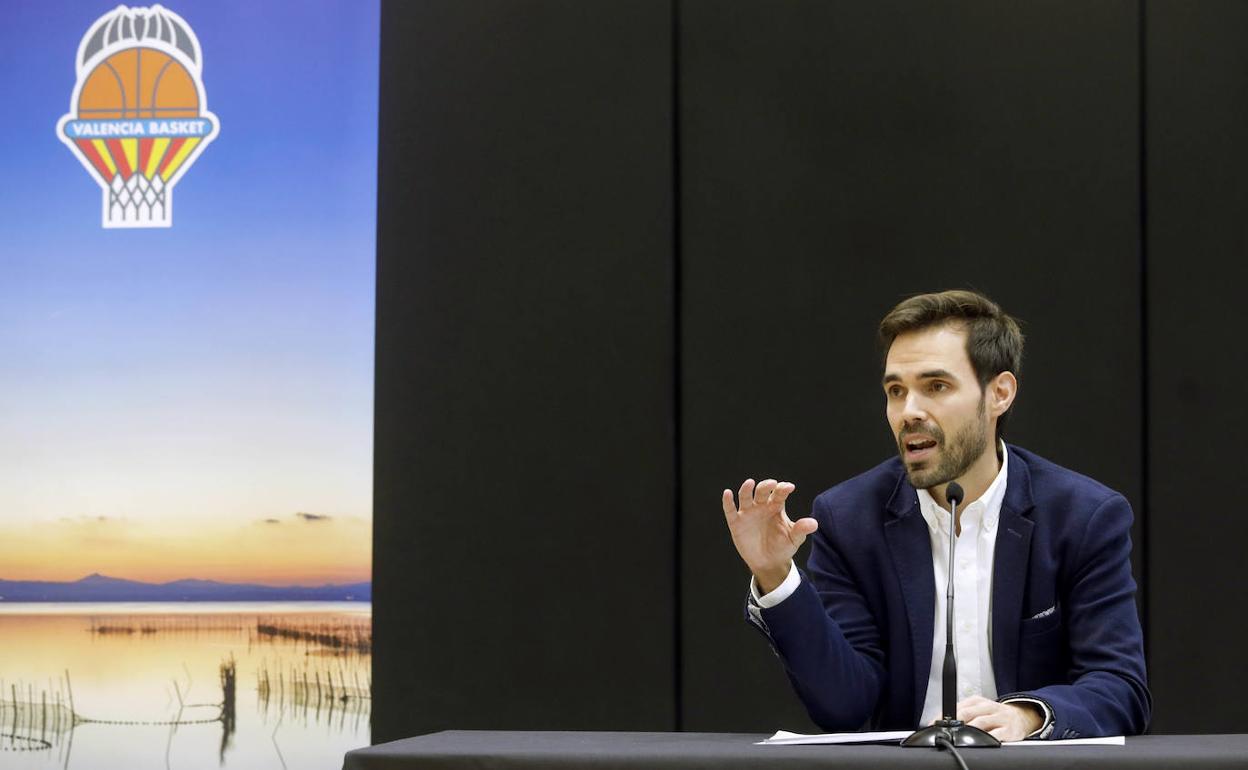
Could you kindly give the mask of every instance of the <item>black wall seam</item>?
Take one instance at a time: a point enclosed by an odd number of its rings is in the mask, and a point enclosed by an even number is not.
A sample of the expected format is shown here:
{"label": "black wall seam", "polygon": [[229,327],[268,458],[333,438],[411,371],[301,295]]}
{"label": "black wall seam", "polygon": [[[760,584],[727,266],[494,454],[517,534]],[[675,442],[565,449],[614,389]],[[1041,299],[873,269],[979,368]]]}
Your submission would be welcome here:
{"label": "black wall seam", "polygon": [[1151,587],[1149,583],[1150,568],[1150,435],[1149,426],[1151,411],[1149,340],[1148,256],[1147,95],[1147,69],[1146,0],[1138,0],[1138,159],[1139,169],[1138,174],[1140,310],[1141,422],[1141,509],[1139,513],[1141,539],[1140,548],[1140,573],[1143,590],[1141,609],[1144,634],[1146,667],[1149,663],[1151,650],[1150,607]]}
{"label": "black wall seam", "polygon": [[683,731],[683,597],[684,590],[682,548],[683,529],[682,522],[683,463],[682,452],[682,391],[681,236],[680,109],[680,51],[679,0],[671,0],[669,32],[671,36],[671,81],[672,237],[671,281],[673,345],[672,351],[673,437],[673,570],[675,586],[673,605],[673,685],[674,731]]}

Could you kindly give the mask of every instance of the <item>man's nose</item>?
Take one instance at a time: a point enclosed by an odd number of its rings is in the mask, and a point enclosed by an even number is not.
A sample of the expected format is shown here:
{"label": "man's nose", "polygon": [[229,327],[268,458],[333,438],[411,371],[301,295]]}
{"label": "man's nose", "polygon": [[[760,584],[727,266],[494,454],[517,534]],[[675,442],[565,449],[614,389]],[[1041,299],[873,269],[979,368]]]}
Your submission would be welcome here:
{"label": "man's nose", "polygon": [[925,422],[928,416],[925,407],[925,401],[917,394],[911,393],[906,396],[901,416],[904,424],[919,423]]}

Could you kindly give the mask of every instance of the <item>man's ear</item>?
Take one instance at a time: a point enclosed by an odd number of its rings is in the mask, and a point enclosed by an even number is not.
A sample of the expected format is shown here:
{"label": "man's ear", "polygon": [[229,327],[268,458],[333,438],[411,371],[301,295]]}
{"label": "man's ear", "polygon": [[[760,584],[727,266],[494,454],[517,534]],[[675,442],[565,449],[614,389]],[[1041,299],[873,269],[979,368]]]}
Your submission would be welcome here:
{"label": "man's ear", "polygon": [[993,417],[999,417],[1008,410],[1017,396],[1018,388],[1018,380],[1009,370],[1000,373],[987,384],[987,396],[989,412]]}

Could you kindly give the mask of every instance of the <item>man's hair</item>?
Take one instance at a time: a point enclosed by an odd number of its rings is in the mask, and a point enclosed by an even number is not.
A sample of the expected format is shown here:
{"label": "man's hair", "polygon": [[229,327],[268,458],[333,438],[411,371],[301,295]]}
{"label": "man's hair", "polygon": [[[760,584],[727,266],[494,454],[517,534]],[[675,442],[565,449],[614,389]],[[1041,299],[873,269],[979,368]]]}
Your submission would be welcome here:
{"label": "man's hair", "polygon": [[[1002,371],[1012,372],[1016,377],[1020,375],[1024,340],[1018,322],[986,296],[970,290],[950,290],[937,293],[920,294],[903,300],[885,315],[879,326],[879,338],[885,357],[895,338],[901,334],[947,324],[959,324],[966,332],[966,351],[981,390]],[[999,440],[1004,434],[1004,428],[1009,414],[1009,410],[998,417],[996,435]]]}

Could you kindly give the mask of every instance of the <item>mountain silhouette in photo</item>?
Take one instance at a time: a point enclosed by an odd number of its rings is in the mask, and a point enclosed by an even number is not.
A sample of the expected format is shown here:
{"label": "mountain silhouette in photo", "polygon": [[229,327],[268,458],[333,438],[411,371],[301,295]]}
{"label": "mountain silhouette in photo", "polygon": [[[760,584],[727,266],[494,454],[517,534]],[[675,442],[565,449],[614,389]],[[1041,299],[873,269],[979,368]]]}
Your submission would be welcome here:
{"label": "mountain silhouette in photo", "polygon": [[336,585],[306,586],[269,586],[250,584],[235,584],[208,580],[186,579],[157,584],[116,578],[94,573],[76,581],[68,582],[0,580],[0,602],[191,602],[202,601],[225,602],[266,601],[371,601],[371,582]]}

